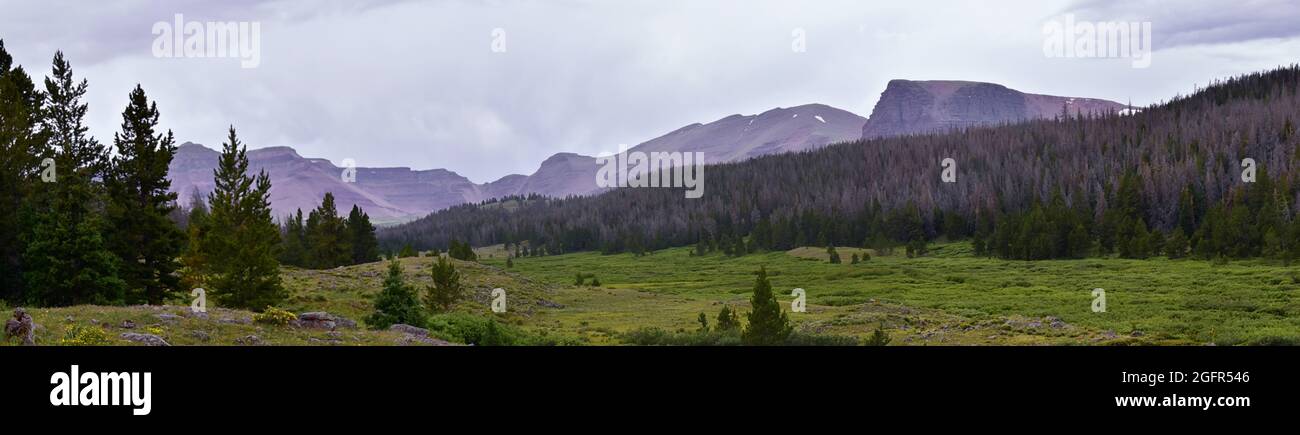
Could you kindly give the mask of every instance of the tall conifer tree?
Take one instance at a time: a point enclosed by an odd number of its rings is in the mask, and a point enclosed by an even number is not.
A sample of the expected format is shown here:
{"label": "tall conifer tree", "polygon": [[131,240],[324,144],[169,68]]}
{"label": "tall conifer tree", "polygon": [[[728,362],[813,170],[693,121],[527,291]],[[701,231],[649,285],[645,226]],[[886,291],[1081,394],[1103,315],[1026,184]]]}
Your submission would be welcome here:
{"label": "tall conifer tree", "polygon": [[156,104],[149,101],[141,86],[137,86],[130,94],[120,131],[113,138],[118,153],[105,177],[109,200],[106,208],[111,228],[108,247],[120,258],[119,276],[127,282],[127,303],[162,304],[167,296],[181,290],[177,270],[183,235],[168,215],[176,208],[177,195],[169,190],[168,169],[176,150],[172,132],[156,133],[159,116]]}
{"label": "tall conifer tree", "polygon": [[209,195],[210,213],[206,221],[202,239],[191,242],[191,249],[197,250],[204,262],[186,266],[202,269],[207,288],[219,305],[227,307],[259,310],[281,303],[287,296],[279,276],[277,257],[280,239],[279,229],[272,220],[269,193],[271,186],[268,174],[264,170],[255,176],[249,176],[246,149],[238,140],[235,129],[231,127],[214,175],[215,187]]}
{"label": "tall conifer tree", "polygon": [[80,101],[87,88],[87,81],[76,82],[69,64],[59,51],[53,59],[53,76],[45,79],[47,102],[42,123],[56,152],[53,159],[55,163],[52,182],[44,182],[37,186],[42,193],[28,203],[33,207],[33,217],[27,230],[24,256],[25,280],[31,290],[28,300],[39,305],[112,304],[125,302],[125,284],[118,276],[118,259],[107,247],[102,235],[107,228],[102,212],[105,198],[102,184],[96,178],[102,176],[108,158],[106,148],[93,138],[87,136],[87,128],[82,124],[88,107]]}

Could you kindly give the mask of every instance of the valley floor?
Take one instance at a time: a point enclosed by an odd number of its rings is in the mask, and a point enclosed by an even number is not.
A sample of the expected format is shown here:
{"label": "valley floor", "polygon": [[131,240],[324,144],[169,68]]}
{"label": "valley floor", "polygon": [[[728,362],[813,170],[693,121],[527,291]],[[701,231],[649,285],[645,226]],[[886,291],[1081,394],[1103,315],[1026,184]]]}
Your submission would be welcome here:
{"label": "valley floor", "polygon": [[[1110,258],[1024,262],[972,257],[968,242],[939,244],[925,257],[910,259],[902,255],[874,256],[859,264],[850,264],[849,255],[863,251],[839,247],[843,264],[828,264],[823,249],[807,248],[732,258],[717,254],[695,257],[688,248],[667,249],[642,256],[588,253],[516,258],[508,269],[501,250],[483,249],[481,263],[456,262],[471,293],[456,311],[472,316],[489,317],[561,344],[622,345],[621,334],[653,326],[669,331],[692,331],[698,328],[697,315],[704,312],[712,321],[724,303],[745,314],[756,271],[765,266],[778,299],[789,312],[793,288],[806,290],[807,312],[788,314],[798,331],[865,338],[882,325],[895,345],[1110,345],[1114,344],[1203,345],[1300,344],[1300,270],[1260,259],[1219,265],[1197,260],[1127,260]],[[69,332],[92,325],[107,332],[105,344],[137,344],[121,334],[141,333],[159,336],[174,345],[382,345],[443,344],[436,340],[416,340],[398,331],[371,331],[363,324],[384,276],[383,262],[326,270],[282,269],[282,277],[292,296],[283,308],[296,313],[322,311],[358,322],[358,327],[330,330],[252,323],[252,312],[212,308],[206,317],[189,314],[187,300],[163,307],[79,307],[32,309],[39,344],[78,344]],[[430,257],[401,259],[408,281],[420,289],[430,284]],[[508,313],[494,315],[489,308],[492,288],[506,289]],[[1095,288],[1105,290],[1105,312],[1093,312]],[[601,286],[575,285],[576,274],[594,275]]]}

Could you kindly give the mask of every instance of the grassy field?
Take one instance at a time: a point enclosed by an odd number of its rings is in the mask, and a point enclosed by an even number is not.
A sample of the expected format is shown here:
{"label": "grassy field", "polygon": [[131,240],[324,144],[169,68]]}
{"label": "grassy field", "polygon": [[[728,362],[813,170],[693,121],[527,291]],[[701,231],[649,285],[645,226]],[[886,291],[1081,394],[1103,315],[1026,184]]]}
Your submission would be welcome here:
{"label": "grassy field", "polygon": [[[504,255],[492,255],[479,263],[457,262],[469,295],[456,309],[459,316],[496,321],[555,344],[622,344],[622,334],[651,326],[670,331],[695,331],[699,312],[713,318],[724,303],[746,313],[755,271],[764,266],[781,303],[789,310],[793,288],[806,290],[807,312],[789,314],[798,331],[864,338],[881,326],[892,336],[892,345],[1110,345],[1119,344],[1202,345],[1300,344],[1300,270],[1260,259],[1217,265],[1205,261],[1156,259],[1143,260],[1097,259],[1024,262],[972,257],[968,243],[936,244],[928,256],[919,258],[873,253],[869,261],[849,265],[854,248],[837,248],[845,262],[829,265],[823,248],[804,248],[732,258],[714,254],[696,258],[687,248],[666,249],[646,255],[583,253],[514,259],[514,267],[506,269]],[[357,321],[359,328],[331,331],[252,323],[252,312],[210,306],[207,317],[190,315],[186,298],[162,307],[81,307],[29,309],[38,325],[37,342],[58,345],[76,328],[96,327],[105,331],[108,344],[134,344],[119,337],[124,332],[151,333],[178,345],[376,345],[415,344],[399,333],[369,330],[364,323],[383,279],[383,262],[323,270],[282,267],[282,278],[292,297],[281,307],[295,313],[323,311]],[[408,281],[418,288],[430,285],[430,257],[401,259]],[[492,288],[506,289],[508,313],[496,315],[488,309]],[[1094,313],[1092,289],[1105,289],[1106,312]],[[600,280],[599,286],[575,285],[578,273]]]}
{"label": "grassy field", "polygon": [[[209,298],[207,315],[200,316],[190,312],[188,297],[174,300],[163,306],[83,306],[27,309],[37,326],[36,340],[39,345],[81,344],[71,332],[91,328],[103,331],[101,345],[129,345],[138,344],[121,338],[122,333],[155,334],[173,345],[416,345],[428,343],[412,342],[403,333],[368,330],[363,319],[372,312],[372,299],[379,291],[386,268],[385,263],[379,262],[326,270],[311,270],[282,266],[281,278],[291,297],[281,308],[297,313],[323,311],[355,321],[358,328],[339,328],[334,331],[254,322],[254,312],[220,308]],[[462,313],[494,317],[504,323],[519,324],[534,312],[551,304],[543,298],[550,290],[525,278],[505,274],[491,266],[456,261],[468,287],[468,298],[456,309]],[[407,258],[401,260],[409,283],[421,289],[431,284],[429,269],[432,258]],[[491,288],[511,288],[508,313],[501,315],[491,314],[488,305]],[[17,345],[16,340],[0,341],[0,345]],[[6,307],[0,307],[7,317],[11,311]]]}
{"label": "grassy field", "polygon": [[[510,272],[559,287],[554,299],[568,308],[542,311],[527,323],[576,332],[596,343],[612,342],[617,333],[645,326],[690,330],[699,311],[713,316],[723,302],[746,310],[755,270],[765,266],[780,300],[788,307],[792,288],[806,289],[808,312],[790,314],[801,330],[865,337],[882,322],[898,344],[1300,344],[1300,270],[1257,259],[1217,265],[1205,261],[1164,259],[1128,260],[1110,258],[1027,262],[972,257],[968,243],[938,244],[927,257],[909,259],[902,255],[878,256],[857,265],[847,264],[853,248],[838,248],[844,264],[829,264],[822,249],[808,248],[731,258],[716,254],[695,258],[687,248],[667,249],[642,257],[585,253],[516,259]],[[603,287],[573,287],[576,273],[594,274]],[[1106,312],[1094,314],[1092,289],[1105,289]],[[504,260],[490,259],[483,262],[503,268]]]}

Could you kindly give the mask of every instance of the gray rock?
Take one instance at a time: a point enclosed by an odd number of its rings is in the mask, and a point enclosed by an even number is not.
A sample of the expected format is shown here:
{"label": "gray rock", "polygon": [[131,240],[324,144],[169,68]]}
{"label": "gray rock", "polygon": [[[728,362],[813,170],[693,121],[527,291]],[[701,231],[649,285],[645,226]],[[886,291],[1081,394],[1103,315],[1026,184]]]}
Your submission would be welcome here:
{"label": "gray rock", "polygon": [[356,322],[340,316],[336,316],[326,312],[309,312],[300,314],[295,324],[297,327],[333,330],[339,327],[348,328],[352,329],[356,328]]}
{"label": "gray rock", "polygon": [[122,333],[121,337],[129,341],[141,343],[151,346],[171,346],[164,339],[156,335],[137,333]]}
{"label": "gray rock", "polygon": [[38,326],[34,322],[30,315],[23,308],[19,307],[14,310],[14,317],[6,321],[5,328],[5,339],[17,337],[23,346],[35,346],[34,333]]}
{"label": "gray rock", "polygon": [[427,329],[416,327],[411,325],[403,324],[395,324],[389,327],[389,331],[397,331],[409,334],[421,336],[428,336],[429,332]]}
{"label": "gray rock", "polygon": [[249,335],[244,337],[238,338],[234,341],[238,344],[245,345],[262,345],[264,342],[259,336],[255,335]]}
{"label": "gray rock", "polygon": [[196,339],[203,342],[208,342],[211,338],[209,334],[204,331],[198,330],[191,332],[191,336]]}
{"label": "gray rock", "polygon": [[399,345],[415,345],[419,344],[437,346],[452,346],[453,344],[449,342],[425,336],[419,336],[412,334],[404,334],[393,341]]}
{"label": "gray rock", "polygon": [[137,326],[135,322],[134,321],[127,319],[129,320],[124,320],[120,326],[121,328],[126,329],[133,329]]}
{"label": "gray rock", "polygon": [[164,321],[171,322],[176,321],[180,319],[180,316],[174,314],[166,313],[154,314],[159,319]]}

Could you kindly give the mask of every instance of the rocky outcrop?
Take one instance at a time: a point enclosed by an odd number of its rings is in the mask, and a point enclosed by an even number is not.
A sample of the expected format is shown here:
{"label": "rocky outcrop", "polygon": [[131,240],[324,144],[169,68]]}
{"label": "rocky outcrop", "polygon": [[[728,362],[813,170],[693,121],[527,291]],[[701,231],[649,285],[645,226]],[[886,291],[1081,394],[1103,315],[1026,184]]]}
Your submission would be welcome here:
{"label": "rocky outcrop", "polygon": [[6,340],[13,338],[17,338],[20,343],[25,346],[31,346],[35,345],[35,332],[36,326],[30,315],[22,308],[15,308],[13,314],[13,318],[7,320],[5,326],[5,334]]}
{"label": "rocky outcrop", "polygon": [[888,84],[862,129],[862,137],[866,139],[912,134],[938,132],[969,127],[992,125],[1059,116],[1063,110],[1073,115],[1077,113],[1094,114],[1125,110],[1124,104],[1100,99],[1065,97],[1024,93],[998,84],[962,81],[926,81],[892,80]]}

